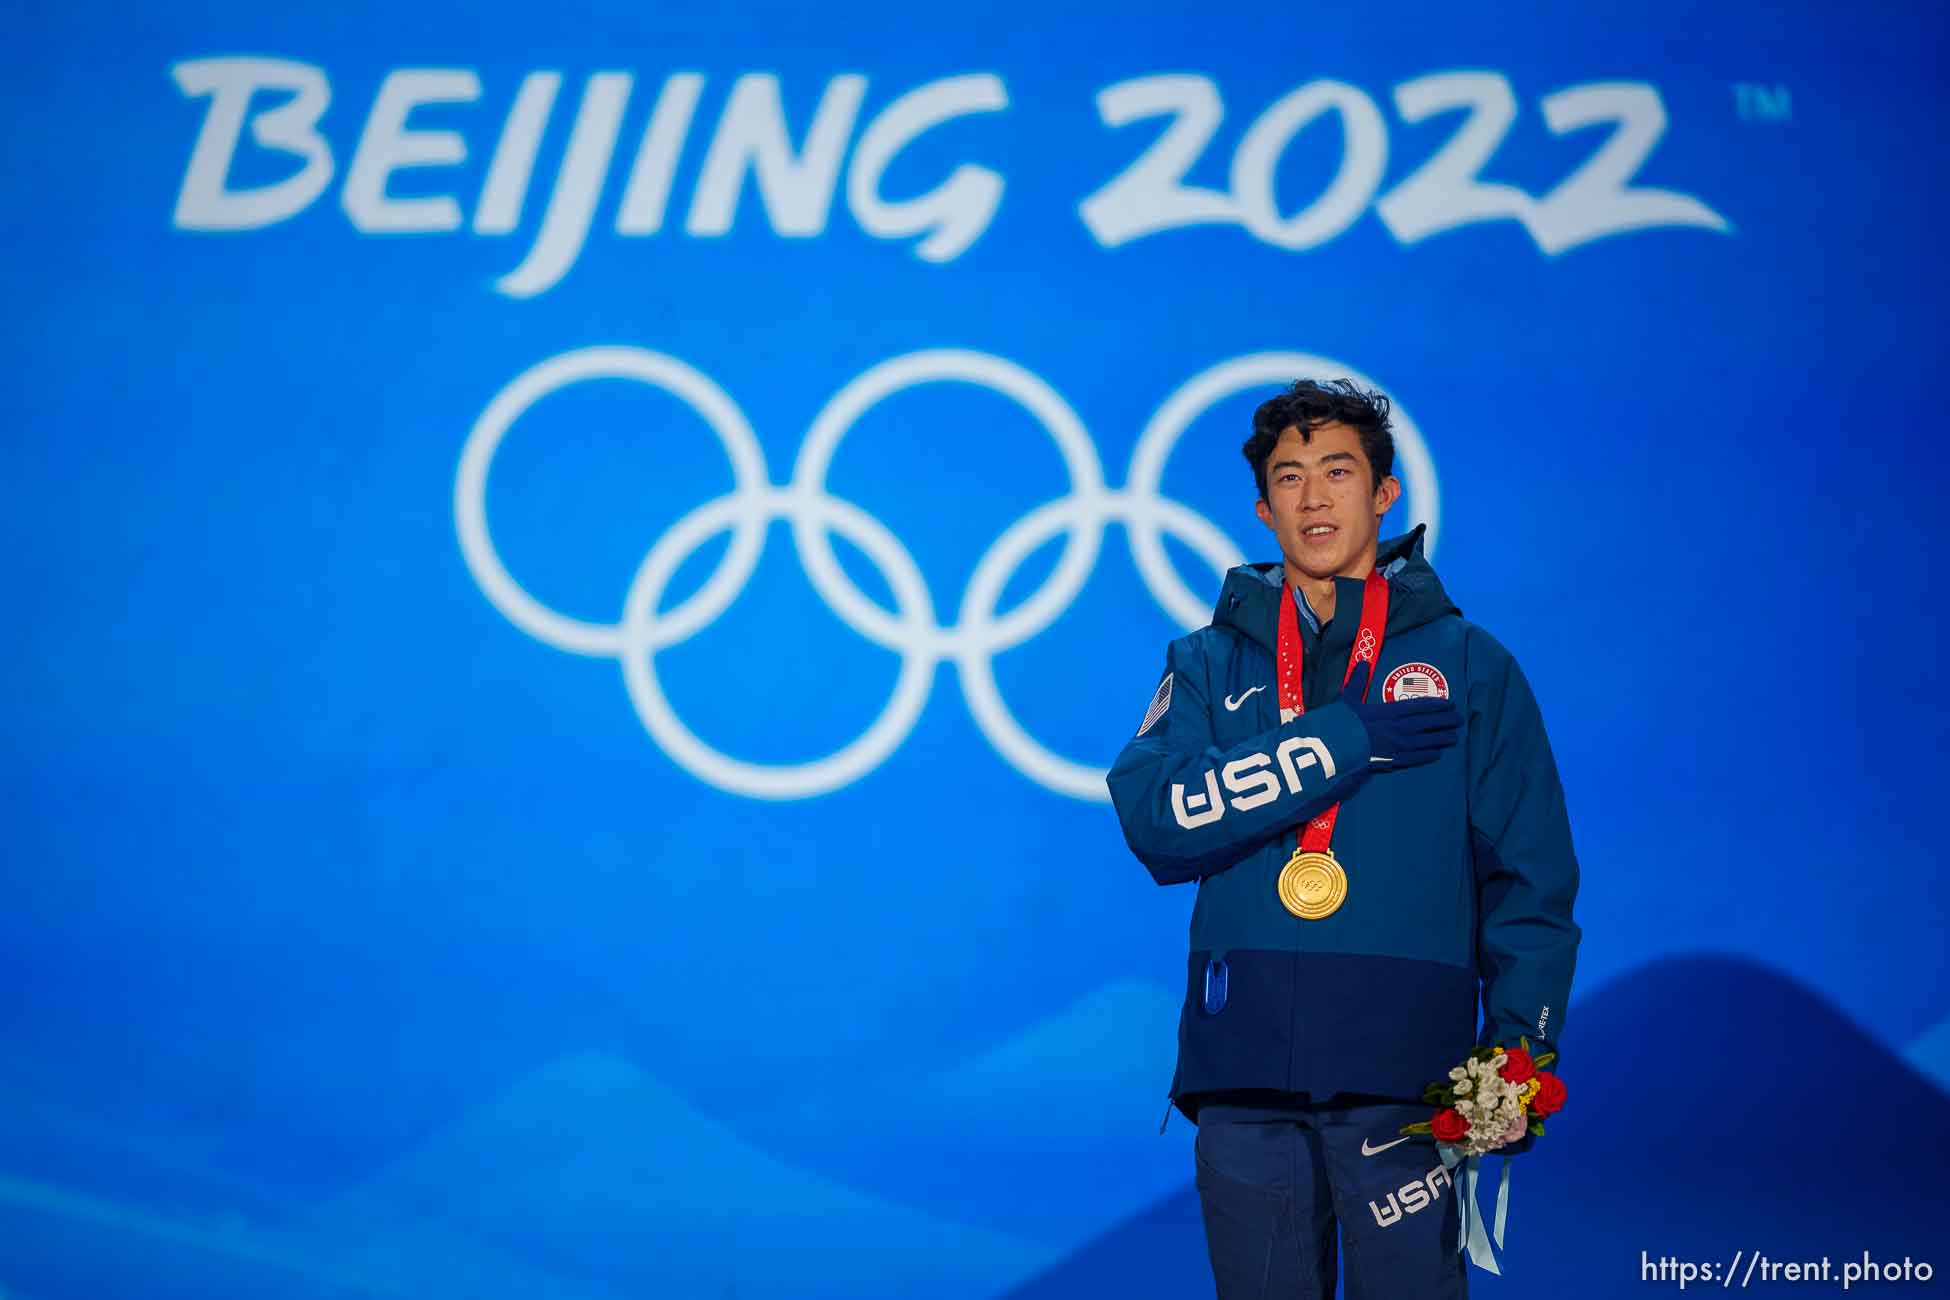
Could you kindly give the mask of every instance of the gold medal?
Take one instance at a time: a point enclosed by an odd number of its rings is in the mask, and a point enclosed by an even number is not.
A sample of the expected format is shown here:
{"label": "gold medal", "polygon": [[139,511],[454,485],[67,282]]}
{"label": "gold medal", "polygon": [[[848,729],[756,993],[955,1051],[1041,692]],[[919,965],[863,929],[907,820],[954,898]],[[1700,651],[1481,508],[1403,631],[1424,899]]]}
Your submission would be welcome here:
{"label": "gold medal", "polygon": [[1282,869],[1278,879],[1278,892],[1282,905],[1295,916],[1307,920],[1321,919],[1337,911],[1345,899],[1348,887],[1346,874],[1330,850],[1310,851],[1297,848]]}

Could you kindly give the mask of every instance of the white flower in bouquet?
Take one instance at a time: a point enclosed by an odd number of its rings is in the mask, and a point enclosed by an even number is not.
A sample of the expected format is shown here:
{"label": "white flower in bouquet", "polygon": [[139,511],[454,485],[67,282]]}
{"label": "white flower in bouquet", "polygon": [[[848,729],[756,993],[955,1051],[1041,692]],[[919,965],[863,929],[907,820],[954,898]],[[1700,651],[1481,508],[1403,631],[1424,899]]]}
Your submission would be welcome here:
{"label": "white flower in bouquet", "polygon": [[1461,1144],[1464,1155],[1482,1155],[1502,1146],[1526,1123],[1520,1088],[1501,1077],[1499,1071],[1507,1057],[1500,1051],[1487,1061],[1470,1060],[1463,1068],[1466,1076],[1453,1085],[1457,1097],[1456,1110],[1471,1125]]}

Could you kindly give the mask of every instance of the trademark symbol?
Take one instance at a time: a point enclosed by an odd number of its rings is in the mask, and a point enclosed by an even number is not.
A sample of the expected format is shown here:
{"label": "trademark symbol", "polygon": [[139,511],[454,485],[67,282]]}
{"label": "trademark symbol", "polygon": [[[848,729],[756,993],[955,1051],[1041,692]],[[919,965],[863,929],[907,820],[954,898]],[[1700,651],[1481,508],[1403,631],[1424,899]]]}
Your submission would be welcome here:
{"label": "trademark symbol", "polygon": [[1732,86],[1738,116],[1744,121],[1771,123],[1783,123],[1791,120],[1791,100],[1788,88],[1781,85],[1767,86],[1755,83],[1739,82]]}

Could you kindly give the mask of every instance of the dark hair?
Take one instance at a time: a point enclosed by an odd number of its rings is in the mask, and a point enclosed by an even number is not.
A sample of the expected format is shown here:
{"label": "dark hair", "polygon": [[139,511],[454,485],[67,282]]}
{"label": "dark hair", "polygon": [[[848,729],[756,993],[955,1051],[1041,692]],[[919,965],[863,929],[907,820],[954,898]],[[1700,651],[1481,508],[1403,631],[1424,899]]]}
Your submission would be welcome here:
{"label": "dark hair", "polygon": [[1372,469],[1371,491],[1392,472],[1394,452],[1389,399],[1378,391],[1365,392],[1345,378],[1323,384],[1303,378],[1255,409],[1252,434],[1241,449],[1253,470],[1260,498],[1267,497],[1266,465],[1279,438],[1288,427],[1297,427],[1304,441],[1310,442],[1312,429],[1331,423],[1345,424],[1356,432]]}

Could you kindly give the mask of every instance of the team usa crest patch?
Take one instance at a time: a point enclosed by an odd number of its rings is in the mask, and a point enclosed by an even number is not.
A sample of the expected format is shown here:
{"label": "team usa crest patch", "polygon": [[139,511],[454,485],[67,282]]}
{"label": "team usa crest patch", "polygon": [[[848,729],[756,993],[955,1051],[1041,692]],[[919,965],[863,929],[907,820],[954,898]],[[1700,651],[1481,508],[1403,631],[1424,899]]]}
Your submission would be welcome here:
{"label": "team usa crest patch", "polygon": [[1449,698],[1450,692],[1445,677],[1437,668],[1425,662],[1410,662],[1397,667],[1385,679],[1382,690],[1382,697],[1385,702],[1430,697]]}

